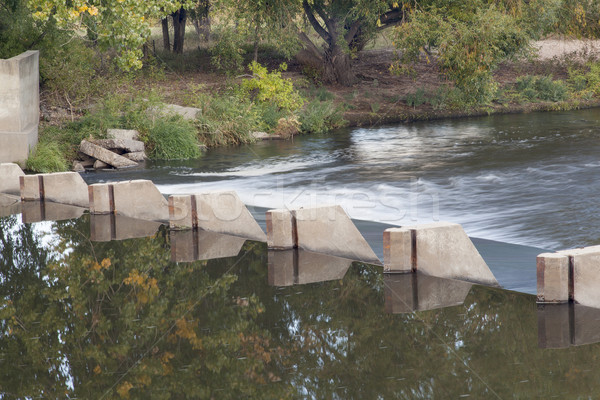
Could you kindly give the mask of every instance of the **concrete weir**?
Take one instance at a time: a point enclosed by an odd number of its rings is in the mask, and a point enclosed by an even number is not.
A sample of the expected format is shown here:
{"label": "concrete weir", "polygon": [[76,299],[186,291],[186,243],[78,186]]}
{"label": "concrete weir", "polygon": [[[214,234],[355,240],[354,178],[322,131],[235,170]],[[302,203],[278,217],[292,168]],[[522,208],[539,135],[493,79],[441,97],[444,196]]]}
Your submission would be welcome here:
{"label": "concrete weir", "polygon": [[463,229],[459,224],[444,222],[433,223],[399,228],[390,228],[384,231],[384,271],[389,273],[420,272],[428,275],[442,278],[462,280],[487,285],[498,286],[497,280]]}
{"label": "concrete weir", "polygon": [[572,301],[585,306],[600,308],[600,266],[600,246],[592,246],[583,248],[564,250],[553,253],[544,253],[537,256],[537,297],[538,303],[560,303]]}
{"label": "concrete weir", "polygon": [[267,229],[267,243],[269,248],[281,250],[295,248],[346,258],[372,264],[381,265],[381,262],[340,205],[327,206],[289,210],[280,209],[267,211],[266,217]]}
{"label": "concrete weir", "polygon": [[196,229],[236,236],[254,240],[263,241],[267,240],[265,234],[239,197],[234,191],[218,191],[188,195],[173,195],[169,197],[169,219],[171,229],[176,230]]}
{"label": "concrete weir", "polygon": [[116,214],[138,219],[156,221],[169,221],[169,215],[168,202],[151,181],[147,180],[134,180],[113,183],[91,184],[88,189],[90,214]]}
{"label": "concrete weir", "polygon": [[20,194],[20,177],[25,175],[20,166],[14,163],[0,163],[0,193],[16,194]]}
{"label": "concrete weir", "polygon": [[20,193],[22,201],[47,201],[83,207],[89,207],[88,192],[88,186],[79,174],[75,172],[63,172],[57,173],[31,175],[23,175],[19,177],[20,181]]}

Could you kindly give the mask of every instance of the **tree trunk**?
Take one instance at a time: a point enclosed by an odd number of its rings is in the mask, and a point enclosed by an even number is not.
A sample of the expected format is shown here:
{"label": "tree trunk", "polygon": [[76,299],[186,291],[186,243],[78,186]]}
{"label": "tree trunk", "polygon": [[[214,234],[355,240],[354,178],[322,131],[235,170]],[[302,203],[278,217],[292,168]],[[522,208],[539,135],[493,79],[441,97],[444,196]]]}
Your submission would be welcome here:
{"label": "tree trunk", "polygon": [[182,54],[183,50],[185,34],[185,29],[187,14],[185,9],[182,8],[172,14],[173,19],[174,33],[173,52],[178,54]]}
{"label": "tree trunk", "polygon": [[350,55],[344,51],[337,45],[334,45],[325,51],[323,73],[324,81],[327,83],[338,83],[345,86],[350,86],[356,82],[356,76],[352,71]]}
{"label": "tree trunk", "polygon": [[210,0],[200,0],[195,10],[195,18],[193,18],[193,23],[197,34],[200,39],[210,43],[211,29],[210,8]]}
{"label": "tree trunk", "polygon": [[254,62],[258,62],[258,52],[260,40],[259,29],[260,29],[260,25],[259,20],[258,21],[257,19],[254,36],[255,34],[254,43],[254,54],[253,58]]}
{"label": "tree trunk", "polygon": [[169,28],[169,26],[167,17],[166,17],[161,20],[163,39],[163,44],[164,50],[168,51],[169,53],[171,49],[170,45]]}

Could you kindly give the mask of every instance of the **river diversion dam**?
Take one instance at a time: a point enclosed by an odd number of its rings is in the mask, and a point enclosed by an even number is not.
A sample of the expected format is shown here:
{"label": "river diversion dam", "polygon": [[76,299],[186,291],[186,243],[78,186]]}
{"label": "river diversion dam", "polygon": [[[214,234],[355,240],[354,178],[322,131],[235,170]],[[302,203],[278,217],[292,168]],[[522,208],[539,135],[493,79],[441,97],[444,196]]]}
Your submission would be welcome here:
{"label": "river diversion dam", "polygon": [[[217,150],[200,161],[212,166],[199,171],[191,163],[149,164],[146,169],[86,174],[77,173],[25,175],[13,164],[2,164],[0,208],[4,300],[0,309],[5,326],[0,342],[3,393],[9,398],[45,395],[58,388],[71,396],[95,397],[164,392],[219,398],[253,397],[346,398],[507,398],[594,398],[599,391],[596,363],[600,350],[600,318],[595,271],[598,264],[593,215],[577,220],[587,233],[561,222],[573,211],[557,207],[559,199],[577,197],[569,206],[584,209],[595,183],[573,189],[577,174],[593,167],[595,126],[584,127],[592,112],[581,112],[575,123],[590,131],[563,141],[551,131],[537,138],[509,136],[502,151],[483,134],[466,146],[469,121],[456,123],[463,133],[452,138],[452,123],[439,123],[446,135],[407,133],[433,149],[441,147],[451,155],[419,152],[417,142],[401,160],[413,169],[422,162],[418,179],[404,173],[390,152],[377,161],[370,143],[386,153],[385,129],[351,133],[349,139],[305,138],[294,144],[270,143],[239,150]],[[374,173],[381,178],[404,176],[414,199],[400,187],[373,202],[376,192],[346,185],[344,192],[332,187],[332,182],[368,182]],[[344,165],[322,158],[325,153],[336,154],[336,140],[344,140],[338,158],[350,151],[357,165]],[[514,153],[530,155],[527,168],[515,164]],[[469,163],[481,156],[486,165],[475,175]],[[542,217],[542,203],[556,212],[554,222]],[[580,157],[560,171],[558,165],[571,155],[576,150]],[[514,191],[523,192],[528,207],[518,209]],[[394,221],[383,221],[391,207],[404,217]],[[289,151],[287,162],[268,153],[273,146],[279,154]],[[443,170],[460,171],[452,180],[440,177]],[[418,210],[398,206],[397,199],[417,205]],[[497,200],[506,203],[506,211],[493,212]],[[553,155],[547,142],[562,143]],[[530,150],[542,145],[544,156]],[[491,132],[494,141],[504,135]],[[464,201],[453,203],[455,193]],[[232,156],[238,165],[226,164]],[[474,232],[487,239],[471,238]],[[184,381],[189,387],[176,389]]]}

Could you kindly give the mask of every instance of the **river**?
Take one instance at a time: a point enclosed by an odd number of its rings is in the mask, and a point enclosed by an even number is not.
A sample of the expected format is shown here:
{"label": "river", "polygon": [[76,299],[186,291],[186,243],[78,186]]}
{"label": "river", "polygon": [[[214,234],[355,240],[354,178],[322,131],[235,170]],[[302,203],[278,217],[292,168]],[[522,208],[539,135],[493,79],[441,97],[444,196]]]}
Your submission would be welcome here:
{"label": "river", "polygon": [[228,189],[236,190],[246,204],[264,207],[295,207],[340,203],[353,218],[402,225],[439,220],[461,223],[470,236],[550,249],[589,245],[599,243],[600,216],[596,199],[600,186],[597,175],[600,170],[600,109],[576,111],[493,116],[478,118],[436,121],[371,128],[346,129],[329,135],[300,136],[291,141],[273,141],[238,147],[211,149],[199,160],[180,162],[148,161],[143,169],[85,174],[87,182],[144,178],[153,180],[163,193],[169,194]]}

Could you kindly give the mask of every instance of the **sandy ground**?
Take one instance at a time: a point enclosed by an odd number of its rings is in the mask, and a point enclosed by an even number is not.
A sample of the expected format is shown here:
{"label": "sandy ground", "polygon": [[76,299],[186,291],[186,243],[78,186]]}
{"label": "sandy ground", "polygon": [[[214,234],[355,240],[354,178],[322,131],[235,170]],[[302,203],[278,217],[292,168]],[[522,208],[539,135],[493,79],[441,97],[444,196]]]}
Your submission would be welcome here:
{"label": "sandy ground", "polygon": [[550,60],[555,58],[559,59],[568,56],[580,56],[581,58],[585,58],[589,56],[600,56],[600,40],[593,40],[547,39],[545,40],[534,42],[534,47],[538,49],[539,58],[542,60]]}

